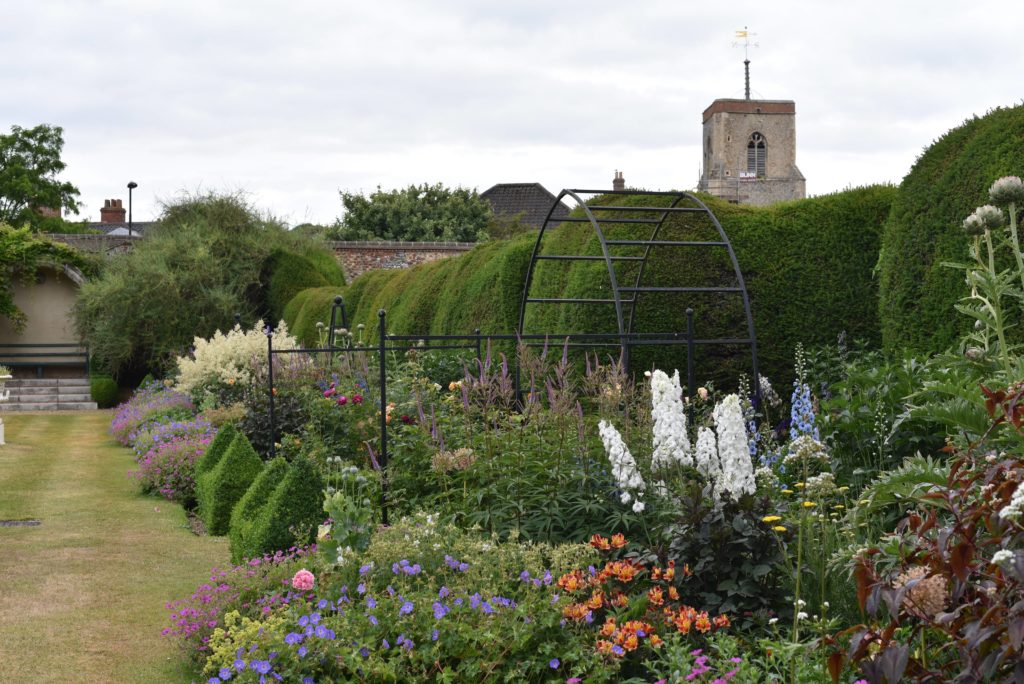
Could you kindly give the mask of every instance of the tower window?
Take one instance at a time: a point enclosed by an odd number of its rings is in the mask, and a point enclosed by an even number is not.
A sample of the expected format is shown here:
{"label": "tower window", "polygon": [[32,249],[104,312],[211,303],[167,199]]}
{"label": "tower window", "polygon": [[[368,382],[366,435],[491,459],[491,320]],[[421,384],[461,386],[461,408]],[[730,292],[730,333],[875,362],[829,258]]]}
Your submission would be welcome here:
{"label": "tower window", "polygon": [[765,177],[766,163],[766,143],[763,135],[759,132],[755,132],[751,134],[747,147],[747,170],[748,174],[752,174],[759,178]]}

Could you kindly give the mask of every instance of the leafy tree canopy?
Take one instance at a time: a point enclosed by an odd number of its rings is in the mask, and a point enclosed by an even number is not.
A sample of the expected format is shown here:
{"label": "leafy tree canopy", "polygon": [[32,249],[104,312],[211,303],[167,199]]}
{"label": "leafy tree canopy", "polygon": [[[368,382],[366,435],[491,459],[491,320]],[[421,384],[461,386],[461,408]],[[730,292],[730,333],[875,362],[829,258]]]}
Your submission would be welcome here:
{"label": "leafy tree canopy", "polygon": [[8,319],[17,331],[23,330],[27,321],[25,314],[14,304],[13,295],[14,284],[18,276],[34,276],[38,268],[46,264],[75,266],[79,268],[88,267],[85,258],[72,248],[31,233],[29,227],[14,228],[0,221],[0,316]]}
{"label": "leafy tree canopy", "polygon": [[343,240],[462,241],[469,242],[487,240],[487,226],[494,217],[490,205],[473,190],[459,187],[450,190],[439,183],[432,185],[426,184],[388,191],[378,189],[368,197],[359,194],[340,192],[345,214],[328,233],[328,238]]}
{"label": "leafy tree canopy", "polygon": [[0,220],[11,225],[29,225],[35,230],[57,230],[56,226],[64,223],[59,217],[46,216],[39,210],[69,210],[77,215],[79,204],[76,199],[79,195],[78,189],[70,183],[60,181],[57,177],[65,168],[61,155],[63,144],[63,128],[43,124],[27,129],[13,125],[10,134],[0,134]]}
{"label": "leafy tree canopy", "polygon": [[184,197],[164,207],[162,217],[130,253],[110,258],[101,277],[85,283],[76,302],[75,317],[79,335],[88,342],[98,364],[126,383],[135,382],[148,372],[160,374],[171,368],[175,357],[188,351],[196,335],[207,339],[217,330],[226,330],[234,325],[234,315],[239,312],[247,325],[267,316],[261,272],[268,256],[280,248],[310,259],[324,250],[313,240],[289,233],[280,222],[259,212],[240,196],[210,194]]}

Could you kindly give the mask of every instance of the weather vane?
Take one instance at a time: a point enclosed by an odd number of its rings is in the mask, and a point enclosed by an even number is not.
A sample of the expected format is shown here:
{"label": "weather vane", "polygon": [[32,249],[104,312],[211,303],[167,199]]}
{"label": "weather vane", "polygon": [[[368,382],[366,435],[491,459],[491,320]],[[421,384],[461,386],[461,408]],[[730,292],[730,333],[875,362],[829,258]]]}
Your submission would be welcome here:
{"label": "weather vane", "polygon": [[751,42],[751,38],[758,35],[752,31],[751,33],[745,25],[744,29],[735,31],[735,37],[743,42],[738,41],[733,42],[732,47],[736,48],[741,46],[744,48],[745,82],[745,99],[750,100],[749,47],[759,48],[759,42]]}

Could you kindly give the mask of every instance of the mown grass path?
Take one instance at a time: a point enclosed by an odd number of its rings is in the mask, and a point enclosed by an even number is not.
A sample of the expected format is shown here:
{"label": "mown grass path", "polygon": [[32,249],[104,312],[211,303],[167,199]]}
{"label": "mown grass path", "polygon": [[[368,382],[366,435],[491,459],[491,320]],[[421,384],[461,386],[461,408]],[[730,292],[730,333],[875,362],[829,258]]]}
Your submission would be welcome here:
{"label": "mown grass path", "polygon": [[181,507],[156,498],[142,496],[126,473],[135,465],[130,451],[116,444],[108,433],[109,411],[4,415],[7,445],[0,447],[0,520],[41,519],[39,527],[0,527],[0,682],[187,682],[193,680],[172,640],[159,635],[168,618],[164,605],[169,599],[185,597],[206,578],[211,567],[227,562],[228,552],[223,539],[195,537],[189,530]]}

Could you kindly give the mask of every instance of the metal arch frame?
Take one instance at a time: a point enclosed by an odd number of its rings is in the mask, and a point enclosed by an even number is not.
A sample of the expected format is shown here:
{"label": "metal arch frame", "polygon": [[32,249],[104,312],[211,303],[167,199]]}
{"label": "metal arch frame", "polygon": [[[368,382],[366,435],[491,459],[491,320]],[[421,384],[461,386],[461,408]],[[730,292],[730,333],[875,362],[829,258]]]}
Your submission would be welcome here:
{"label": "metal arch frame", "polygon": [[[687,192],[613,190],[563,189],[555,199],[541,227],[534,245],[522,293],[517,334],[525,334],[526,305],[534,303],[571,304],[614,304],[618,335],[625,365],[628,371],[630,350],[634,338],[640,336],[633,331],[640,295],[645,292],[732,292],[741,294],[747,326],[748,338],[731,340],[689,340],[693,344],[745,344],[750,346],[755,394],[759,386],[759,374],[756,337],[749,297],[744,278],[730,240],[716,216],[700,199]],[[727,251],[736,281],[736,287],[641,287],[641,282],[651,250],[656,246],[673,247],[724,247]],[[536,265],[541,260],[587,261],[601,260],[605,262],[612,291],[612,299],[552,298],[538,299],[529,297]],[[601,245],[601,255],[542,255],[540,251],[548,228],[567,222],[590,222]],[[720,241],[658,241],[657,237],[668,215],[679,212],[701,213],[709,217],[719,236]],[[668,207],[634,206],[589,206],[580,195],[657,196],[675,198]],[[607,240],[600,224],[655,224],[648,240]],[[632,287],[620,287],[614,268],[614,261],[640,261],[640,266]],[[574,199],[585,213],[585,218],[551,218],[565,196]],[[619,218],[596,218],[594,211],[649,212],[660,214],[658,219]],[[643,256],[616,256],[608,248],[616,245],[644,246]],[[645,338],[661,335],[666,339],[678,338],[678,332],[644,333]],[[624,321],[622,307],[623,303],[631,305],[628,322]],[[678,207],[683,200],[694,203],[696,207]],[[630,299],[623,300],[624,291],[633,294]]]}

